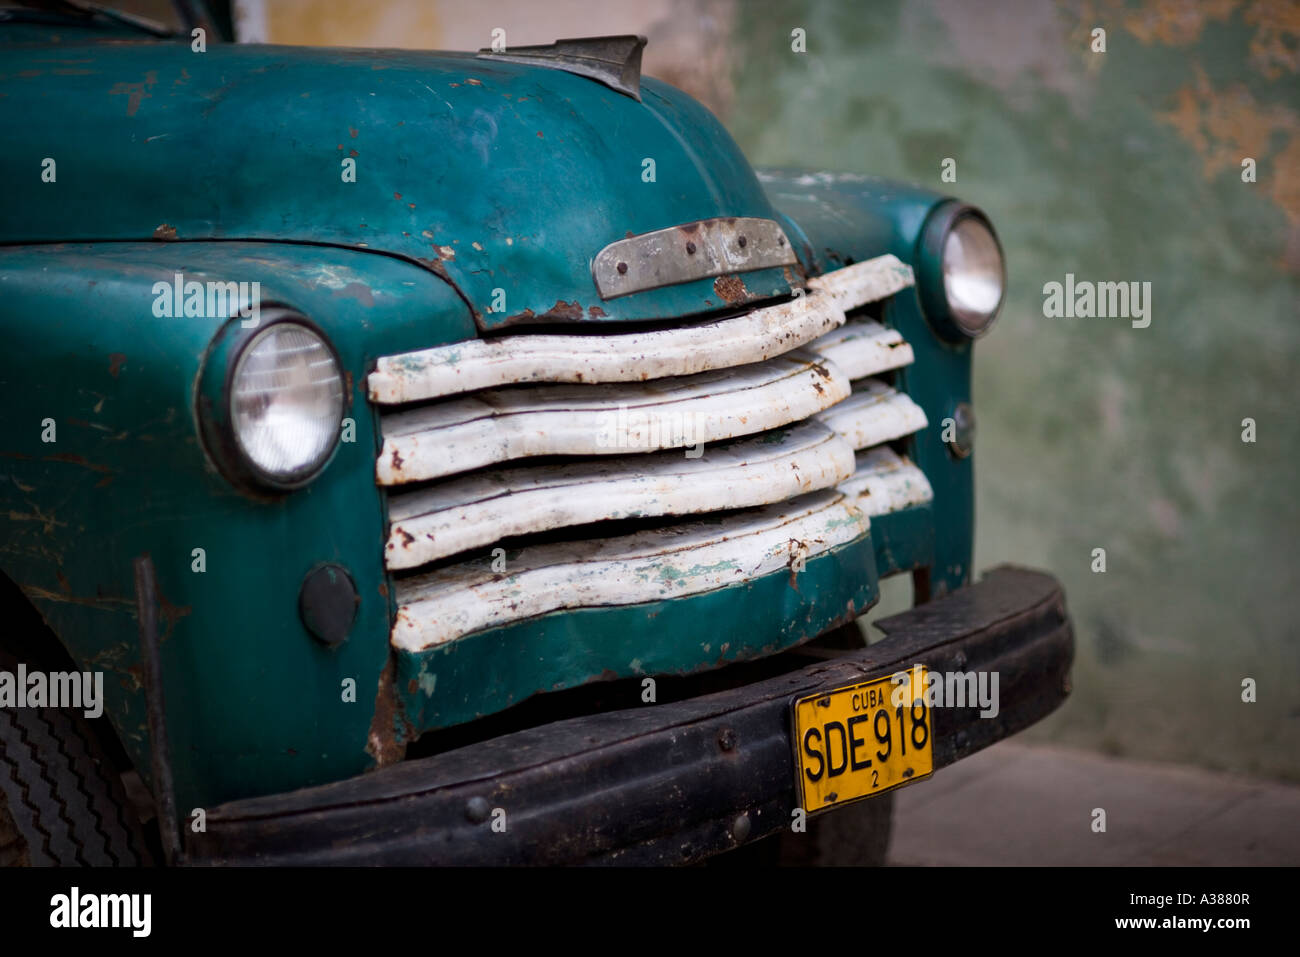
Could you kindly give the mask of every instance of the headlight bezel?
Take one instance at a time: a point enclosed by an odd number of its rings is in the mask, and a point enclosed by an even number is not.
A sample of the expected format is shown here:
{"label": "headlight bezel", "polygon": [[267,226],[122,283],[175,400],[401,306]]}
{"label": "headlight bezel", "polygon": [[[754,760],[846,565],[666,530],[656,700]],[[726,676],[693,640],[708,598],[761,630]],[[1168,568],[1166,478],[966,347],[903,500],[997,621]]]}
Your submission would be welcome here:
{"label": "headlight bezel", "polygon": [[[1005,253],[996,231],[987,215],[977,207],[955,200],[949,200],[936,207],[929,216],[922,230],[917,259],[918,290],[925,313],[937,333],[950,342],[969,342],[982,337],[991,329],[1005,304],[1007,291],[1007,275]],[[998,303],[982,326],[975,328],[958,318],[947,295],[944,271],[944,254],[949,236],[962,222],[973,219],[988,232],[996,248],[999,260],[1001,289]]]}
{"label": "headlight bezel", "polygon": [[[351,399],[347,373],[335,346],[319,325],[298,310],[279,304],[263,304],[260,309],[260,320],[255,327],[245,329],[239,316],[231,317],[212,340],[205,356],[196,391],[196,410],[203,446],[211,462],[226,479],[246,492],[265,497],[276,497],[302,488],[317,479],[328,467],[338,450],[342,423],[350,411]],[[342,394],[338,423],[328,449],[316,462],[288,474],[275,474],[262,469],[246,451],[235,427],[233,404],[235,379],[241,360],[256,341],[277,325],[295,324],[315,336],[328,352],[338,371]]]}

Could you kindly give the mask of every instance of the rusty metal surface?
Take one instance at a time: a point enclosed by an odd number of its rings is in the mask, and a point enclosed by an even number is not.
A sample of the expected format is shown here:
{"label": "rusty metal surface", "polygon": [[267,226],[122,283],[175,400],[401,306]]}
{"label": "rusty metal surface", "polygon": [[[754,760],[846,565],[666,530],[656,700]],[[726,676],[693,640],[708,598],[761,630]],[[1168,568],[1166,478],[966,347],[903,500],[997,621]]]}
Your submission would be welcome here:
{"label": "rusty metal surface", "polygon": [[[688,700],[556,722],[323,787],[222,805],[209,811],[207,832],[189,835],[191,860],[201,863],[276,864],[690,863],[788,826],[795,799],[789,728],[789,702],[793,697],[893,673],[920,662],[936,670],[991,670],[1001,674],[999,715],[980,719],[978,707],[934,709],[934,767],[942,767],[1020,730],[1054,710],[1067,695],[1074,640],[1060,585],[1045,573],[1003,566],[972,586],[880,623],[888,638],[874,645],[770,679]],[[495,832],[484,810],[502,809],[510,825]],[[739,834],[734,825],[743,815],[749,823]]]}
{"label": "rusty metal surface", "polygon": [[[601,297],[606,300],[633,293],[696,280],[772,267],[793,265],[798,262],[793,248],[781,225],[770,219],[745,217],[741,218],[713,218],[657,230],[613,242],[597,252],[592,265],[592,275]],[[736,278],[725,284],[715,283],[715,291],[728,303],[743,301],[743,284]]]}

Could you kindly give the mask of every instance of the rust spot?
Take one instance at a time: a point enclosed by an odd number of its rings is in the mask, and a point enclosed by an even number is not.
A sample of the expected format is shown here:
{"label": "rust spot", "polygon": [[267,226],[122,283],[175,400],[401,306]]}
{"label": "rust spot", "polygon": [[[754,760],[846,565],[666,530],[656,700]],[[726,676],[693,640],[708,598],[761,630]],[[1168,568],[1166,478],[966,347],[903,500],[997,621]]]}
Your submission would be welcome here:
{"label": "rust spot", "polygon": [[678,227],[680,231],[688,235],[691,235],[698,231],[700,223],[692,223]]}
{"label": "rust spot", "polygon": [[153,239],[167,241],[177,239],[177,232],[175,227],[165,223],[159,225],[155,230],[153,234]]}
{"label": "rust spot", "polygon": [[391,456],[391,462],[392,466],[395,471],[401,471],[403,464],[403,460],[398,449],[394,449]]}
{"label": "rust spot", "polygon": [[125,691],[132,692],[136,692],[144,689],[145,685],[143,666],[137,663],[128,667],[126,673],[134,684],[133,688],[124,676],[120,683]]}
{"label": "rust spot", "polygon": [[538,138],[544,138],[543,133],[543,132],[539,130],[536,134]]}
{"label": "rust spot", "polygon": [[480,80],[473,78],[467,78],[465,82],[470,85],[481,86],[482,84]]}
{"label": "rust spot", "polygon": [[74,454],[64,453],[45,456],[45,460],[60,462],[77,465],[94,471],[106,473],[115,471],[108,466],[92,464],[82,457]]}
{"label": "rust spot", "polygon": [[351,138],[357,138],[358,134],[358,130],[354,128],[349,127],[349,133]]}
{"label": "rust spot", "polygon": [[531,320],[535,318],[534,312],[530,309],[526,309],[519,313],[507,317],[506,322],[510,322]]}
{"label": "rust spot", "polygon": [[393,197],[394,195],[394,199],[398,200],[402,200],[402,195],[398,192],[394,192]]}
{"label": "rust spot", "polygon": [[590,318],[594,319],[604,317],[607,315],[604,310],[597,306],[589,306],[588,313]]}
{"label": "rust spot", "polygon": [[400,718],[405,725],[405,717],[401,714],[395,681],[396,662],[390,656],[379,676],[372,719],[367,738],[366,751],[380,769],[400,761],[405,757],[406,745],[399,740],[397,724]]}
{"label": "rust spot", "polygon": [[386,582],[381,581],[378,586],[378,591],[381,596],[387,600],[389,592]]}
{"label": "rust spot", "polygon": [[170,638],[175,627],[178,622],[192,613],[192,606],[177,606],[167,600],[159,587],[157,593],[159,608],[159,615],[164,624],[164,628],[160,637],[160,642],[165,642]]}
{"label": "rust spot", "polygon": [[349,151],[349,155],[354,158],[359,156],[359,152],[354,148]]}
{"label": "rust spot", "polygon": [[445,268],[439,259],[432,259],[416,257],[416,261],[424,265],[444,280],[450,284],[452,282]]}
{"label": "rust spot", "polygon": [[397,531],[403,540],[403,547],[408,547],[415,541],[414,536],[404,529],[399,528]]}
{"label": "rust spot", "polygon": [[122,95],[127,95],[127,115],[132,117],[136,114],[143,99],[153,96],[150,91],[156,83],[156,71],[147,71],[144,81],[136,83],[118,82],[109,91],[109,96]]}
{"label": "rust spot", "polygon": [[121,353],[110,353],[109,357],[110,363],[109,369],[110,375],[114,378],[118,377],[121,367],[125,362],[127,357]]}
{"label": "rust spot", "polygon": [[749,294],[742,280],[735,275],[718,276],[713,285],[714,290],[727,304],[736,304],[744,302],[749,298]]}
{"label": "rust spot", "polygon": [[540,317],[544,319],[579,320],[583,318],[583,309],[577,301],[569,303],[559,299],[554,306]]}
{"label": "rust spot", "polygon": [[831,378],[830,374],[824,365],[816,364],[812,367],[814,372],[827,379]]}

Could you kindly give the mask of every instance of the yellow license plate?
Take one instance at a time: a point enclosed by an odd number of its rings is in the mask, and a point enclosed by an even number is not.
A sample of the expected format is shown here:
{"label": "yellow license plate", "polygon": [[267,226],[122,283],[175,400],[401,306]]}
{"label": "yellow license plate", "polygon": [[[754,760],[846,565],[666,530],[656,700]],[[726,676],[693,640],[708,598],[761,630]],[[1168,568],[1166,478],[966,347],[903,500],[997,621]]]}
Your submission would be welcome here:
{"label": "yellow license plate", "polygon": [[898,682],[892,676],[798,699],[793,704],[795,766],[802,809],[810,813],[870,796],[929,775],[933,771],[931,713],[925,702],[925,667],[900,673]]}

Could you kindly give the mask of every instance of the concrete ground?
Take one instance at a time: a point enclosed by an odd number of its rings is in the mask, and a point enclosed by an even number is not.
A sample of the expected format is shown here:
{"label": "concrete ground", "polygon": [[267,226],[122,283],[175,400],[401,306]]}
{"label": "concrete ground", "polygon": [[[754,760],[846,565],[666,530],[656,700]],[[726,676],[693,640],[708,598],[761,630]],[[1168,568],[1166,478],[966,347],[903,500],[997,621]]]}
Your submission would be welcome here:
{"label": "concrete ground", "polygon": [[[890,864],[907,865],[1300,865],[1300,787],[1227,776],[1175,765],[1159,765],[1100,756],[1094,753],[1008,740],[936,773],[930,781],[897,791]],[[1105,832],[1095,832],[1092,825],[1097,807],[1105,811]]]}

